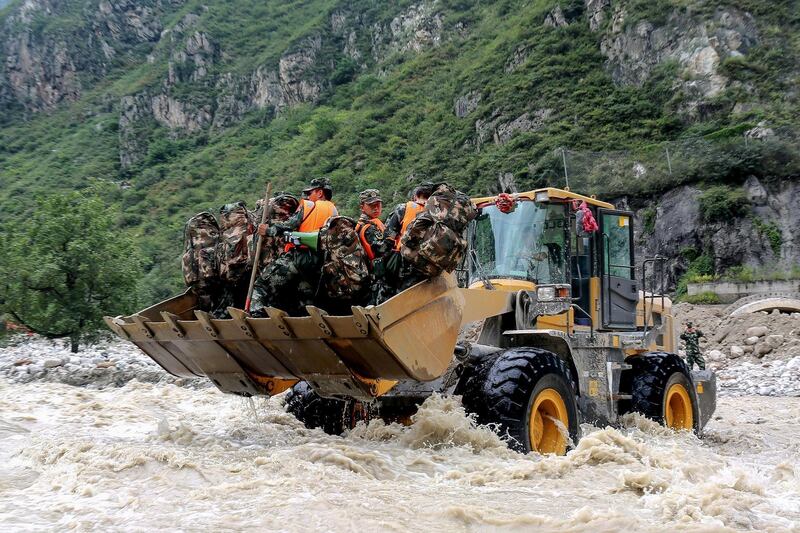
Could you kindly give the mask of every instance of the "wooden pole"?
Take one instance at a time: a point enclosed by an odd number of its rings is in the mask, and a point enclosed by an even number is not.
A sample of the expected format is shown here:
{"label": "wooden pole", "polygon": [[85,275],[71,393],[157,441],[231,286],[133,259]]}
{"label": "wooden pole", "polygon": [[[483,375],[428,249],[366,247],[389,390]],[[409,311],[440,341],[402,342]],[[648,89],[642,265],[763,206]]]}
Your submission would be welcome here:
{"label": "wooden pole", "polygon": [[[251,274],[245,306],[245,311],[249,313],[250,309],[252,296],[255,282],[258,272],[263,241],[260,235],[256,231],[257,241],[253,266]],[[270,208],[271,187],[271,181],[267,185],[264,201],[264,205],[260,225],[265,224],[268,218],[268,212]]]}

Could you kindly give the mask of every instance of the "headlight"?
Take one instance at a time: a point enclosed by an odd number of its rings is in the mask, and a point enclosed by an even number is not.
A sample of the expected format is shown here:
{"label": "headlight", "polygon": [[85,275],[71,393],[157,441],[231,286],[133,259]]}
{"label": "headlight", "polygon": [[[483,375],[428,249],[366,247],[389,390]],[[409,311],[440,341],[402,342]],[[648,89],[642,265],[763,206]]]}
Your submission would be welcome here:
{"label": "headlight", "polygon": [[548,191],[544,190],[546,191],[538,191],[535,193],[535,197],[534,201],[537,203],[548,202],[549,200],[549,195]]}
{"label": "headlight", "polygon": [[547,301],[552,301],[555,299],[556,293],[555,287],[548,286],[550,287],[539,287],[537,290],[537,299],[542,302]]}

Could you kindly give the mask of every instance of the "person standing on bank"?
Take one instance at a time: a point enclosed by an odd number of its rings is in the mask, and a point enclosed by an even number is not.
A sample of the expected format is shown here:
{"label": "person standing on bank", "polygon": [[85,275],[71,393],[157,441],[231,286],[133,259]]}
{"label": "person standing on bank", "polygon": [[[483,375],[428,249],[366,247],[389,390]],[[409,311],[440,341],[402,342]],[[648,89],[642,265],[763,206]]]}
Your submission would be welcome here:
{"label": "person standing on bank", "polygon": [[680,338],[685,341],[686,355],[686,360],[690,370],[692,369],[695,362],[700,370],[706,370],[706,364],[701,352],[699,345],[701,337],[705,337],[703,333],[698,329],[694,328],[692,322],[688,322],[686,329],[681,335]]}

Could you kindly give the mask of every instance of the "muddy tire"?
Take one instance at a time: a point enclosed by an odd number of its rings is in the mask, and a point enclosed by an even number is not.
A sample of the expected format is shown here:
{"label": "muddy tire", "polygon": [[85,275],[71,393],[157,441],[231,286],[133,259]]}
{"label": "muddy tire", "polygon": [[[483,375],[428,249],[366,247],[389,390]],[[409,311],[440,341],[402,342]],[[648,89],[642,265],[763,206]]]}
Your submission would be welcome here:
{"label": "muddy tire", "polygon": [[[576,444],[580,436],[576,395],[577,388],[566,363],[551,352],[535,348],[516,348],[502,352],[499,356],[478,362],[464,371],[455,392],[461,395],[465,409],[475,414],[479,423],[491,425],[502,437],[506,437],[510,448],[524,453],[531,452],[565,454],[570,442]],[[553,419],[558,419],[567,429],[569,440],[564,433]]]}
{"label": "muddy tire", "polygon": [[688,366],[678,355],[665,352],[653,352],[629,358],[627,362],[632,365],[622,383],[627,383],[632,397],[628,406],[623,407],[621,411],[639,413],[663,425],[674,429],[699,431],[699,421],[698,402]]}
{"label": "muddy tire", "polygon": [[313,429],[320,428],[326,433],[333,435],[341,435],[345,428],[345,414],[347,406],[347,401],[324,398],[320,396],[305,382],[301,381],[293,386],[287,393],[285,401],[285,410],[292,414],[308,428]]}

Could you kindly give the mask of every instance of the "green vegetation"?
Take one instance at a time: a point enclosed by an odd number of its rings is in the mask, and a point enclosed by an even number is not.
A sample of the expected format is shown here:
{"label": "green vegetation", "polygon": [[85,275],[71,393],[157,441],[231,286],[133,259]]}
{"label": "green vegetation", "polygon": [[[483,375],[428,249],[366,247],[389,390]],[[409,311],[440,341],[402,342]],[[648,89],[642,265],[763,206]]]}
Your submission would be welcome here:
{"label": "green vegetation", "polygon": [[54,196],[39,201],[27,219],[4,227],[0,245],[0,317],[4,314],[33,331],[49,338],[70,338],[73,353],[82,342],[92,342],[103,325],[102,316],[128,313],[137,303],[136,279],[140,276],[133,241],[115,229],[114,207],[107,205],[100,197],[69,193]]}
{"label": "green vegetation", "polygon": [[690,261],[686,272],[677,280],[675,295],[677,301],[684,301],[687,294],[687,283],[708,281],[712,281],[714,274],[714,261],[712,257],[705,254],[700,254],[695,248],[686,248],[681,251],[681,255],[686,259]]}
{"label": "green vegetation", "polygon": [[702,220],[706,222],[716,222],[723,221],[742,216],[748,213],[750,206],[744,192],[740,189],[736,189],[723,185],[716,185],[709,188],[702,193],[699,198],[699,202]]}
{"label": "green vegetation", "polygon": [[689,296],[690,295],[685,296],[682,301],[692,304],[703,304],[712,305],[721,303],[719,298],[717,294],[712,292],[703,292],[698,294]]}
{"label": "green vegetation", "polygon": [[722,281],[728,281],[740,283],[750,283],[758,281],[782,281],[800,279],[800,266],[794,266],[789,270],[759,269],[743,266],[738,266],[729,269],[721,276],[717,278]]}
{"label": "green vegetation", "polygon": [[655,231],[656,214],[657,214],[656,207],[651,206],[644,209],[641,214],[642,220],[643,233],[647,235],[652,235]]}
{"label": "green vegetation", "polygon": [[754,225],[761,235],[767,239],[773,252],[776,256],[780,255],[783,239],[782,233],[779,227],[773,222],[765,222],[758,218],[754,217],[753,220]]}
{"label": "green vegetation", "polygon": [[[414,179],[440,177],[476,195],[497,189],[497,174],[511,172],[519,189],[563,184],[563,165],[558,148],[566,147],[571,189],[610,198],[622,194],[643,197],[686,183],[708,183],[700,200],[704,218],[718,221],[750,210],[738,186],[750,174],[767,181],[800,175],[800,155],[791,136],[745,143],[741,133],[765,119],[772,127],[792,127],[800,111],[797,101],[786,97],[792,85],[793,58],[800,55],[796,12],[789,1],[778,1],[768,10],[754,0],[732,0],[731,4],[757,12],[759,29],[767,40],[742,59],[725,60],[723,73],[748,85],[751,95],[734,85],[704,108],[700,120],[681,119],[685,96],[674,88],[680,69],[675,63],[661,64],[641,87],[614,84],[599,47],[605,31],[590,32],[581,0],[546,0],[485,3],[474,0],[442,0],[436,4],[442,15],[444,36],[439,45],[418,52],[386,52],[377,63],[372,54],[372,28],[387,25],[415,2],[308,0],[293,2],[238,0],[210,3],[191,0],[181,4],[156,3],[167,29],[190,13],[199,15],[196,31],[206,32],[218,51],[205,79],[193,83],[179,67],[176,85],[163,89],[173,48],[183,41],[163,38],[149,50],[133,45],[110,62],[105,77],[97,64],[80,100],[48,114],[2,113],[0,136],[0,221],[22,220],[35,208],[31,198],[38,192],[85,190],[94,179],[121,185],[103,190],[104,201],[120,206],[119,227],[138,245],[142,255],[142,300],[155,302],[182,289],[179,262],[183,224],[192,214],[242,198],[252,206],[269,178],[277,189],[298,191],[312,176],[330,175],[341,211],[356,213],[356,192],[370,186],[382,189],[387,205],[404,199]],[[254,109],[226,128],[210,127],[192,134],[168,130],[154,120],[138,122],[135,136],[142,149],[141,158],[128,169],[119,165],[120,98],[147,90],[213,109],[222,90],[216,81],[220,75],[247,76],[257,68],[277,70],[280,56],[306,47],[308,37],[323,36],[310,76],[322,82],[321,100],[282,109]],[[627,1],[626,26],[645,19],[657,25],[666,21],[673,9],[700,12],[713,7],[675,0]],[[543,110],[550,114],[540,127],[518,133],[503,143],[494,143],[491,127],[478,150],[476,121],[496,121],[495,127]],[[363,55],[357,61],[343,54],[345,37],[331,32],[331,15],[342,12],[355,27],[355,43]],[[71,0],[57,31],[70,35],[69,43],[87,43],[84,17],[74,16],[79,0]],[[453,101],[473,90],[482,95],[476,109],[464,119],[454,116]],[[543,26],[544,17],[558,3],[571,23],[562,29]],[[526,56],[514,70],[506,67],[518,49]],[[731,111],[738,101],[758,102],[738,114]],[[655,212],[645,214],[644,231],[653,232]],[[378,40],[385,45],[392,38],[386,28]],[[646,174],[634,173],[635,162],[645,166]],[[671,171],[664,154],[670,150]]]}

